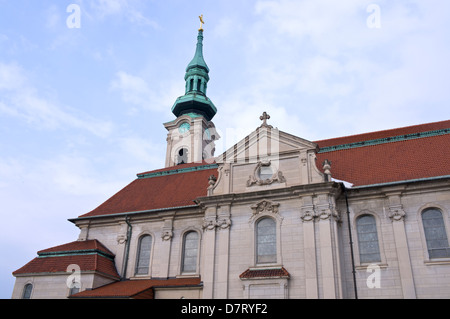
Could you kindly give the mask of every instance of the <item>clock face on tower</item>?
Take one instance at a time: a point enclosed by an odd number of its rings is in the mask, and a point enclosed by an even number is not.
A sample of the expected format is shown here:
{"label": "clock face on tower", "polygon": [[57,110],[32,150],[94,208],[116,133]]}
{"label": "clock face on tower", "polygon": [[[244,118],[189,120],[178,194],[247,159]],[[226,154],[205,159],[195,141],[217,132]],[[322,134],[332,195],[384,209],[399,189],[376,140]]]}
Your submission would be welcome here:
{"label": "clock face on tower", "polygon": [[179,131],[179,133],[183,134],[189,131],[190,127],[190,124],[188,123],[184,123],[180,125],[178,129]]}

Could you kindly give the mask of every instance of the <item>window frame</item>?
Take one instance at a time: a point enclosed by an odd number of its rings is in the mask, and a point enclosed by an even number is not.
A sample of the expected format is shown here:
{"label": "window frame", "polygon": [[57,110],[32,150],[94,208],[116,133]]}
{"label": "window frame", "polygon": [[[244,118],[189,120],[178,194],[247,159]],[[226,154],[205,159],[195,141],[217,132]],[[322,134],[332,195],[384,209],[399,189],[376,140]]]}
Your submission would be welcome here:
{"label": "window frame", "polygon": [[[355,218],[355,225],[358,248],[358,253],[359,263],[362,264],[378,264],[382,261],[380,245],[380,236],[377,234],[379,233],[378,229],[377,220],[374,214],[373,214],[367,212],[360,214]],[[362,248],[362,243],[369,242],[375,242],[375,240],[371,241],[366,240],[362,241],[360,229],[363,226],[357,223],[364,217],[368,217],[372,219],[375,230],[377,248],[378,260],[365,260],[361,259],[362,255],[367,255],[370,253],[363,252],[361,248]]]}
{"label": "window frame", "polygon": [[[277,244],[278,246],[277,231],[277,224],[276,220],[271,217],[267,216],[262,216],[262,217],[256,220],[255,223],[255,264],[259,266],[261,266],[277,264],[278,258],[278,249]],[[274,237],[274,246],[275,250],[274,253],[269,256],[273,256],[274,260],[266,261],[259,260],[265,255],[260,255],[259,250],[260,252],[261,244],[259,240],[260,238],[260,230],[259,225],[266,220],[270,220],[272,224],[271,227],[273,227],[274,234],[270,234]]]}
{"label": "window frame", "polygon": [[[30,282],[26,283],[23,287],[23,289],[21,299],[33,299],[31,297],[33,293],[34,287],[35,286],[31,283]],[[29,289],[31,289],[29,293],[29,296],[26,298],[25,297],[27,292],[27,288],[30,287],[32,287]]]}
{"label": "window frame", "polygon": [[[275,213],[265,210],[263,211],[252,215],[249,220],[249,226],[251,230],[252,234],[250,238],[253,255],[253,259],[252,263],[255,268],[276,267],[283,265],[282,254],[282,246],[281,235],[282,223],[284,218],[281,216],[281,212]],[[257,225],[259,221],[264,218],[270,218],[274,220],[276,227],[276,261],[272,263],[258,263],[257,252]],[[277,204],[275,203],[269,202],[272,204]]]}
{"label": "window frame", "polygon": [[[367,267],[371,265],[376,265],[382,268],[387,268],[388,266],[385,254],[382,223],[385,223],[384,219],[380,219],[381,212],[380,215],[373,211],[365,209],[356,213],[352,211],[350,217],[352,221],[351,225],[351,229],[353,241],[354,253],[354,258],[356,269],[361,270],[367,270]],[[380,256],[381,262],[362,263],[360,259],[360,249],[358,239],[357,222],[356,224],[357,219],[364,215],[371,215],[375,218],[377,233]]]}
{"label": "window frame", "polygon": [[[424,250],[425,262],[446,262],[450,261],[450,241],[448,229],[449,229],[448,224],[448,213],[441,207],[439,205],[427,204],[419,210],[418,218],[420,223]],[[447,247],[442,247],[447,249],[448,256],[442,257],[432,257],[430,253],[430,249],[428,247],[428,241],[424,223],[423,218],[423,214],[432,210],[437,210],[441,215],[443,226],[447,240]]]}
{"label": "window frame", "polygon": [[[199,258],[200,260],[201,250],[201,233],[196,229],[189,228],[182,233],[181,239],[181,243],[179,268],[179,272],[180,276],[198,276],[200,271]],[[195,271],[187,271],[184,269],[185,265],[186,240],[186,238],[190,233],[195,233],[197,237],[197,250],[195,267]]]}
{"label": "window frame", "polygon": [[[138,238],[136,249],[135,261],[134,270],[134,276],[140,276],[138,277],[146,276],[150,276],[151,274],[152,259],[154,244],[154,237],[152,234],[146,233],[142,233]],[[151,241],[150,243],[149,254],[148,266],[147,273],[140,273],[138,272],[139,266],[139,262],[141,258],[141,256],[142,240],[147,237],[149,237]]]}

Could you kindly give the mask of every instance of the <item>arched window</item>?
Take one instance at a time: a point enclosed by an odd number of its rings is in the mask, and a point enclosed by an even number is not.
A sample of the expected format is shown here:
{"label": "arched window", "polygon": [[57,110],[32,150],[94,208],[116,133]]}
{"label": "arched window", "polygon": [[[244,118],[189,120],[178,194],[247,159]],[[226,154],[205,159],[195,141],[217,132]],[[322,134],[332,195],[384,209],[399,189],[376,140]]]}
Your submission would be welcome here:
{"label": "arched window", "polygon": [[149,270],[150,261],[150,257],[152,241],[152,237],[149,235],[144,235],[139,240],[137,256],[136,267],[135,273],[138,275],[148,274]]}
{"label": "arched window", "polygon": [[188,162],[188,152],[186,148],[183,148],[179,150],[177,160],[177,165],[184,164]]}
{"label": "arched window", "polygon": [[182,264],[182,273],[197,273],[198,246],[198,233],[194,231],[190,231],[184,235],[183,243]]}
{"label": "arched window", "polygon": [[448,239],[442,213],[439,209],[433,208],[423,210],[422,215],[422,219],[429,257],[430,258],[445,258],[450,257],[450,251]]}
{"label": "arched window", "polygon": [[22,298],[23,299],[30,299],[31,297],[32,290],[33,288],[32,284],[26,284],[24,287]]}
{"label": "arched window", "polygon": [[357,218],[356,223],[360,261],[362,263],[381,262],[377,230],[375,217],[371,215],[364,215]]}
{"label": "arched window", "polygon": [[272,263],[277,263],[277,254],[276,231],[276,222],[271,218],[263,218],[257,222],[256,229],[256,252],[257,256],[256,260],[257,264]]}

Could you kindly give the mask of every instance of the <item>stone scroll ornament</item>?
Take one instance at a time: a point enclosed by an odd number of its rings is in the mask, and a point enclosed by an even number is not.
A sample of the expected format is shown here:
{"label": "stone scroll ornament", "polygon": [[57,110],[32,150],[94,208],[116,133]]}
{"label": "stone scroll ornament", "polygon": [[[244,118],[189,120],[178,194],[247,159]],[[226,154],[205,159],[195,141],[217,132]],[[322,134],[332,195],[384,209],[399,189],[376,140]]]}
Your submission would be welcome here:
{"label": "stone scroll ornament", "polygon": [[253,210],[253,215],[256,215],[263,212],[268,212],[274,214],[278,214],[280,204],[265,200],[262,200],[262,201],[256,204],[251,206],[252,212]]}

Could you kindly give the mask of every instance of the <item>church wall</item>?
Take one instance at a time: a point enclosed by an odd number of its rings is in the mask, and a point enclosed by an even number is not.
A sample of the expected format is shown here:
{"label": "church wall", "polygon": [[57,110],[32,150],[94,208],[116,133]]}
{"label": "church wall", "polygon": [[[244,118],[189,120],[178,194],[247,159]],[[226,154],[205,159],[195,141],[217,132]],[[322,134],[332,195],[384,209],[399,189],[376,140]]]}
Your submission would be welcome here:
{"label": "church wall", "polygon": [[[192,276],[199,276],[202,271],[202,258],[203,236],[202,227],[203,217],[196,212],[192,217],[184,217],[181,219],[174,219],[174,225],[173,236],[171,244],[170,258],[169,277]],[[183,275],[181,269],[181,263],[183,244],[183,238],[184,234],[189,231],[194,231],[198,233],[199,237],[198,251],[197,272],[194,274]]]}
{"label": "church wall", "polygon": [[[299,213],[300,200],[271,199],[276,203],[280,203],[278,217],[273,214],[263,214],[260,216],[251,216],[253,215],[250,203],[241,204],[232,206],[232,224],[230,232],[230,252],[229,275],[229,292],[230,298],[245,298],[243,288],[247,283],[239,278],[239,275],[249,268],[257,267],[263,269],[264,267],[258,266],[255,261],[255,222],[262,217],[270,217],[277,220],[277,229],[280,239],[279,248],[282,249],[278,253],[277,263],[268,266],[282,266],[290,273],[290,278],[287,282],[288,286],[287,298],[305,298],[304,279],[304,256],[302,248],[303,244],[302,224]],[[270,286],[275,289],[281,284],[270,279],[258,281],[260,293],[255,285],[250,291],[250,296],[265,296],[261,291]]]}
{"label": "church wall", "polygon": [[154,298],[157,299],[201,299],[202,297],[202,289],[198,288],[173,288],[169,289],[163,288],[155,288],[154,291]]}
{"label": "church wall", "polygon": [[242,283],[238,276],[246,270],[247,268],[253,264],[253,251],[252,240],[253,233],[248,222],[249,217],[251,213],[251,209],[247,206],[239,205],[233,205],[231,208],[231,220],[232,224],[230,228],[229,263],[229,278],[228,276],[229,284],[229,298],[233,299],[236,298],[243,298],[243,294]]}
{"label": "church wall", "polygon": [[[428,207],[436,207],[442,210],[447,229],[447,236],[449,235],[450,215],[450,191],[447,186],[430,183],[426,184],[417,184],[402,188],[383,188],[358,191],[357,195],[350,195],[350,219],[352,223],[352,232],[355,261],[358,298],[450,298],[450,279],[448,275],[450,271],[450,259],[429,259],[421,217],[421,212]],[[355,220],[360,214],[372,214],[376,217],[381,259],[381,263],[374,263],[380,268],[370,268],[370,264],[360,264],[359,259],[358,239],[356,231]],[[354,298],[351,260],[346,210],[345,203],[340,201],[339,208],[342,213],[341,233],[342,239],[342,252],[344,276],[344,293],[347,298]],[[408,263],[401,262],[399,255],[401,248],[397,243],[399,230],[403,229],[406,236]],[[392,202],[389,200],[399,194],[400,208],[406,215],[398,221],[391,216]],[[376,271],[380,275],[379,287],[373,285]]]}
{"label": "church wall", "polygon": [[[312,184],[312,193],[306,193],[304,188],[296,188],[300,193],[292,192],[292,189],[273,189],[257,188],[264,192],[225,197],[210,198],[205,210],[187,209],[177,212],[166,212],[161,215],[134,216],[131,220],[133,231],[129,253],[127,277],[138,279],[151,278],[182,277],[181,270],[182,240],[185,232],[191,230],[197,231],[199,235],[199,256],[197,273],[188,275],[201,276],[204,286],[201,293],[203,298],[211,295],[215,298],[264,298],[264,292],[272,291],[273,297],[288,298],[310,298],[316,293],[318,298],[328,298],[334,294],[336,298],[354,298],[354,289],[349,239],[349,232],[345,201],[341,193],[336,205],[340,219],[315,217],[310,221],[303,217],[304,208],[313,205],[317,215],[322,211],[317,208],[328,201],[325,193]],[[437,207],[443,211],[448,229],[450,224],[450,199],[448,186],[433,184],[422,185],[417,184],[407,187],[364,188],[349,190],[349,208],[356,272],[358,298],[406,298],[412,294],[419,298],[450,298],[450,260],[429,260],[420,214],[426,207]],[[291,274],[289,279],[240,280],[239,275],[251,267],[262,268],[255,264],[255,224],[260,217],[270,217],[277,221],[278,260],[272,267],[282,266]],[[356,228],[356,217],[369,213],[375,217],[379,242],[381,262],[374,263],[375,267],[359,262],[359,246]],[[116,254],[116,265],[120,274],[125,244],[120,242],[126,235],[127,227],[123,218],[113,222],[90,227],[88,234],[90,239],[96,238]],[[144,234],[150,234],[153,239],[150,274],[146,276],[134,276],[138,238]],[[231,228],[216,226],[209,230],[205,226],[205,220],[213,216],[216,222],[229,211],[231,218]],[[278,211],[255,212],[255,206],[264,199],[278,206]],[[180,293],[187,298],[192,298],[196,293],[161,291],[160,298],[178,298]],[[314,247],[315,277],[308,271],[311,260],[307,247]],[[172,237],[166,241],[162,239],[163,229],[168,225],[172,232]],[[406,254],[398,242],[402,235],[402,230],[407,241]],[[371,280],[375,274],[379,275],[379,287],[369,287]],[[392,216],[394,209],[405,213],[405,217],[397,220]],[[305,238],[306,229],[314,238]],[[336,276],[330,280],[330,271]],[[402,259],[398,253],[408,257]],[[169,224],[164,221],[173,220]]]}
{"label": "church wall", "polygon": [[[256,203],[250,202],[233,204],[231,212],[232,222],[230,233],[229,293],[230,298],[246,298],[252,296],[260,296],[259,292],[251,289],[251,285],[260,284],[261,290],[265,284],[273,286],[281,283],[272,282],[274,279],[262,279],[257,282],[238,279],[239,275],[249,268],[255,268],[260,269],[283,266],[290,274],[290,278],[286,280],[287,290],[284,294],[283,298],[311,298],[315,296],[323,298],[343,297],[340,266],[341,258],[338,234],[338,227],[334,217],[323,217],[314,221],[303,221],[301,217],[302,198],[298,195],[284,193],[279,197],[271,197],[270,202],[279,204],[277,214],[265,211],[254,215],[251,207]],[[278,251],[277,263],[268,265],[257,265],[255,261],[255,223],[261,217],[271,217],[277,221]],[[312,229],[311,237],[305,238],[306,226]],[[306,251],[306,238],[314,251]],[[308,273],[307,267],[315,269],[316,274]],[[322,203],[319,199],[313,200],[318,207]],[[278,296],[284,293],[279,291]]]}
{"label": "church wall", "polygon": [[[365,198],[349,201],[350,209],[350,216],[355,265],[357,288],[358,298],[402,298],[402,291],[398,267],[397,254],[395,250],[394,236],[390,219],[385,214],[383,210],[384,198],[373,199]],[[369,264],[363,264],[359,262],[358,238],[356,232],[355,221],[356,217],[363,214],[372,214],[376,217],[380,250],[380,254],[382,259],[381,263],[376,263],[379,267],[381,283],[382,289],[375,288],[370,290],[367,285],[367,280],[373,272],[370,271]],[[343,265],[344,276],[346,284],[344,286],[347,290],[343,293],[348,298],[354,298],[354,288],[350,250],[350,239],[348,231],[348,217],[346,213],[346,207],[342,204],[341,212],[342,224],[341,222],[342,247],[344,264]]]}
{"label": "church wall", "polygon": [[[145,215],[130,215],[129,221],[132,226],[131,233],[131,238],[128,253],[128,259],[126,275],[127,278],[140,279],[176,277],[181,275],[181,255],[183,234],[189,230],[194,230],[198,232],[200,236],[200,242],[199,247],[201,247],[201,240],[203,216],[196,210],[183,210],[180,217],[173,217],[178,213],[174,211],[163,212],[165,213],[160,215],[156,213]],[[117,271],[121,276],[124,266],[123,262],[127,247],[127,235],[128,227],[124,216],[107,224],[94,225],[90,227],[88,234],[89,239],[97,239],[115,254],[115,262]],[[139,240],[143,235],[150,235],[152,238],[151,255],[149,273],[146,275],[135,275],[135,271]],[[164,220],[170,220],[170,227],[171,237],[166,238],[166,240],[162,238],[165,224]],[[199,258],[199,267],[196,275],[199,276],[200,266],[200,256]]]}
{"label": "church wall", "polygon": [[[31,296],[31,299],[65,299],[69,296],[70,290],[66,283],[71,273],[63,274],[34,275],[17,277],[12,295],[12,299],[21,299],[25,285],[29,284],[33,285]],[[98,287],[98,281],[95,285],[97,275],[89,274],[82,274],[80,278],[81,284],[81,290],[85,290],[87,288]],[[109,283],[112,281],[110,280],[104,283]]]}
{"label": "church wall", "polygon": [[412,190],[411,194],[402,197],[402,202],[406,213],[405,224],[409,247],[416,291],[417,298],[450,298],[450,258],[442,259],[429,259],[427,248],[421,217],[421,212],[427,208],[434,207],[441,210],[446,228],[448,239],[450,235],[450,190],[444,191],[436,191]]}

